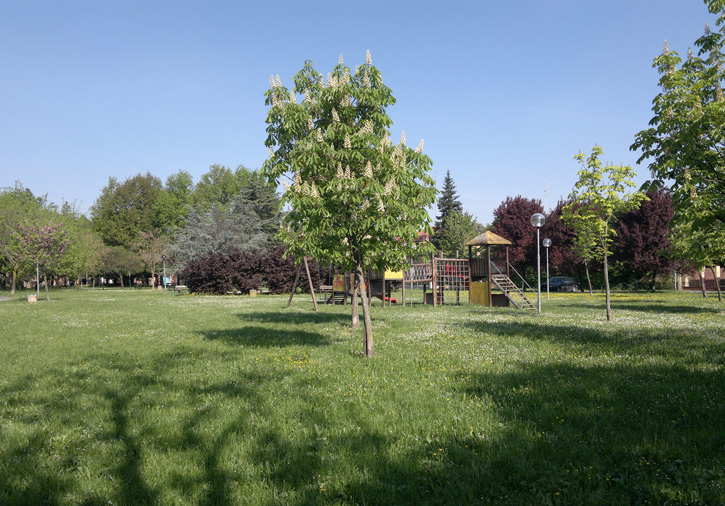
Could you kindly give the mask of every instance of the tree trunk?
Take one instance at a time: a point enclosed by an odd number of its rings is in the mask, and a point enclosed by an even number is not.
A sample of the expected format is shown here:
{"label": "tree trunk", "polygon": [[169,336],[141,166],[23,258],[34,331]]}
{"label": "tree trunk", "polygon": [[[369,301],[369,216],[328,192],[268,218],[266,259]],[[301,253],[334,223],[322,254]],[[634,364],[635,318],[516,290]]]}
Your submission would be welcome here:
{"label": "tree trunk", "polygon": [[43,278],[45,287],[46,297],[46,301],[50,301],[49,293],[49,289],[48,284],[46,272],[44,270],[43,274]]}
{"label": "tree trunk", "polygon": [[359,328],[359,313],[358,286],[358,280],[356,275],[354,275],[352,281],[352,291],[351,295],[352,313],[352,328],[355,329]]}
{"label": "tree trunk", "polygon": [[651,291],[654,292],[656,291],[656,271],[653,271],[652,276],[652,280]]}
{"label": "tree trunk", "polygon": [[710,266],[711,271],[715,282],[718,296],[718,301],[722,303],[722,295],[720,285],[720,281],[716,275],[714,266]]}
{"label": "tree trunk", "polygon": [[705,283],[705,269],[704,267],[699,271],[698,272],[700,276],[701,291],[704,298],[707,298],[707,293]]}
{"label": "tree trunk", "polygon": [[608,258],[605,252],[603,259],[603,270],[605,286],[606,313],[607,321],[611,321],[612,317],[610,299],[610,288],[608,276]]}
{"label": "tree trunk", "polygon": [[359,264],[356,269],[357,279],[357,283],[360,289],[360,296],[362,300],[364,328],[364,356],[367,358],[372,358],[374,354],[374,347],[372,331],[372,327],[370,313],[370,308],[368,301],[363,274],[362,268]]}
{"label": "tree trunk", "polygon": [[593,291],[590,276],[588,268],[588,262],[584,261],[586,275],[589,289],[590,296],[593,296]]}
{"label": "tree trunk", "polygon": [[12,274],[11,291],[11,295],[15,294],[16,292],[17,273],[17,269],[15,266],[12,270]]}

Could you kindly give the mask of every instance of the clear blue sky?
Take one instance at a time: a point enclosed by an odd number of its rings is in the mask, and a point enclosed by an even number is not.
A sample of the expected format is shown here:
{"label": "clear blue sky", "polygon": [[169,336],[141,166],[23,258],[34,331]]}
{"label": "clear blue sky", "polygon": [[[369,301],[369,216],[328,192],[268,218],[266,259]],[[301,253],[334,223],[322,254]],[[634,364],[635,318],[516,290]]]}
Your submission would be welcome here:
{"label": "clear blue sky", "polygon": [[[259,168],[269,153],[264,146],[266,109],[263,96],[271,74],[279,74],[286,87],[307,58],[313,61],[320,72],[327,75],[342,54],[350,67],[363,63],[367,49],[399,102],[388,111],[393,119],[392,138],[399,139],[402,129],[413,148],[423,138],[439,184],[450,169],[465,209],[485,224],[506,195],[541,199],[553,207],[560,196],[568,195],[576,179],[575,154],[601,144],[607,161],[634,165],[638,156],[628,150],[636,132],[647,127],[659,77],[651,62],[668,38],[670,48],[684,55],[707,23],[716,26],[702,1],[695,0],[401,1],[222,2],[218,1],[0,1],[0,186],[11,186],[16,181],[55,202],[74,201],[86,212],[112,175],[121,180],[147,171],[163,179],[183,168],[197,179],[213,164]],[[649,176],[645,166],[635,167],[640,183]]]}

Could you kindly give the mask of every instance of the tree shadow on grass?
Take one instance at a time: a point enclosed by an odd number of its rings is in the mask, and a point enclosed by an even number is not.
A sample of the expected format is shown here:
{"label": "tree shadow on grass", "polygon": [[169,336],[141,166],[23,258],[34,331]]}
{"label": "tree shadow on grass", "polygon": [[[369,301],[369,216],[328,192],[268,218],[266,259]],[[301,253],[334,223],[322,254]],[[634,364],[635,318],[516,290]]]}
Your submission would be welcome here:
{"label": "tree shadow on grass", "polygon": [[[684,367],[665,365],[621,365],[588,367],[563,364],[551,364],[543,366],[522,366],[512,372],[485,374],[478,371],[461,372],[454,384],[459,392],[495,408],[507,427],[519,426],[522,437],[509,451],[515,461],[527,462],[532,457],[541,464],[543,454],[550,467],[536,470],[548,482],[571,503],[612,504],[615,499],[622,504],[645,504],[684,503],[721,504],[725,499],[722,449],[725,445],[725,432],[715,429],[725,417],[725,378],[716,371],[691,370]],[[511,478],[501,477],[508,488],[519,480],[530,482],[531,476],[522,465]]]}
{"label": "tree shadow on grass", "polygon": [[230,345],[253,347],[281,347],[297,345],[306,346],[325,346],[330,344],[330,339],[322,334],[299,330],[292,331],[259,326],[247,326],[234,329],[212,330],[198,332],[204,339],[223,342]]}
{"label": "tree shadow on grass", "polygon": [[243,313],[238,315],[239,319],[246,322],[270,323],[275,324],[294,324],[292,325],[307,324],[336,323],[342,325],[350,325],[351,317],[349,313],[309,312],[297,312],[282,311],[278,312],[265,312]]}
{"label": "tree shadow on grass", "polygon": [[[256,385],[280,379],[266,374],[239,373],[230,381],[206,385],[191,385],[171,372],[182,360],[193,361],[188,354],[172,352],[163,355],[142,370],[133,357],[116,355],[87,357],[86,364],[97,365],[100,377],[92,379],[87,374],[50,370],[40,374],[27,375],[0,390],[2,398],[27,390],[43,391],[42,385],[62,385],[62,388],[47,387],[54,393],[33,397],[25,402],[34,404],[30,416],[16,416],[31,432],[23,438],[0,445],[0,504],[10,506],[71,503],[87,506],[106,504],[152,505],[160,503],[162,493],[174,488],[174,483],[165,483],[161,490],[152,480],[147,463],[150,446],[167,452],[189,452],[202,447],[202,475],[179,481],[179,496],[195,485],[208,492],[199,504],[230,504],[226,472],[222,469],[221,452],[226,442],[224,433],[211,445],[198,436],[211,417],[211,407],[192,410],[178,433],[174,426],[161,428],[143,415],[146,403],[162,405],[179,396],[187,396],[192,403],[207,399],[233,399],[256,400]],[[89,398],[94,408],[107,412],[108,418],[93,421],[84,419],[82,414],[88,407]],[[98,490],[86,481],[88,468],[95,474],[91,478],[105,482],[105,488]],[[86,462],[89,453],[98,448],[106,448],[95,456],[102,461]],[[243,423],[236,419],[225,432],[235,433]],[[150,392],[164,391],[166,398],[150,400]],[[65,441],[62,450],[56,440]],[[77,400],[83,394],[86,404]],[[95,475],[100,468],[103,479]],[[6,415],[0,409],[0,421]],[[83,435],[93,434],[90,441]]]}
{"label": "tree shadow on grass", "polygon": [[647,354],[664,355],[672,358],[679,357],[688,362],[694,360],[712,363],[722,362],[722,358],[725,353],[725,345],[718,341],[701,339],[701,334],[695,325],[692,329],[675,328],[664,331],[658,328],[648,328],[616,327],[607,324],[596,326],[549,324],[532,319],[521,319],[516,321],[501,321],[494,324],[483,322],[466,322],[466,326],[484,334],[506,337],[521,337],[532,340],[540,340],[561,345],[577,345],[582,353],[597,354],[608,352],[624,354],[637,353],[642,350],[646,350]]}
{"label": "tree shadow on grass", "polygon": [[[267,505],[350,504],[444,505],[449,504],[603,504],[686,503],[722,504],[724,432],[717,430],[725,416],[723,375],[677,366],[621,365],[590,367],[554,364],[512,367],[501,373],[485,373],[475,366],[451,379],[451,393],[481,406],[481,419],[452,421],[436,430],[436,423],[389,430],[370,406],[356,400],[319,407],[319,393],[304,388],[306,377],[289,386],[299,402],[280,419],[279,396],[287,395],[278,385],[289,376],[284,373],[244,370],[209,383],[191,385],[173,369],[174,364],[193,365],[195,359],[178,352],[165,354],[141,369],[132,357],[99,355],[88,359],[118,381],[88,380],[82,374],[65,376],[64,371],[49,371],[46,383],[72,387],[61,395],[84,390],[108,411],[109,422],[97,437],[116,451],[104,454],[110,467],[104,472],[113,492],[79,498],[77,504],[154,504],[175,499],[192,504],[221,505],[254,503]],[[87,488],[81,473],[59,473],[46,447],[51,434],[39,428],[22,444],[0,449],[0,467],[5,485],[0,481],[0,503],[11,506],[30,504],[60,504]],[[138,418],[147,401],[161,405],[172,400],[185,409],[171,420],[160,423],[153,417]],[[19,387],[34,387],[38,377],[27,377],[0,390],[2,396]],[[157,476],[150,459],[163,467],[169,454],[178,456],[171,469]],[[257,485],[255,498],[241,497],[251,481]],[[59,417],[55,404],[39,414],[47,418]],[[71,434],[76,427],[67,420],[59,429]],[[19,484],[26,488],[9,493],[7,488]],[[238,475],[236,458],[247,474]],[[436,413],[420,413],[416,416],[436,418]],[[74,422],[86,425],[81,414]],[[67,405],[80,411],[83,405]]]}
{"label": "tree shadow on grass", "polygon": [[[654,313],[671,314],[675,315],[680,314],[718,314],[725,309],[725,304],[721,307],[706,307],[690,305],[677,305],[654,302],[640,302],[622,301],[615,298],[611,302],[613,316],[616,321],[618,310],[622,310],[649,313]],[[597,309],[595,305],[575,302],[567,302],[565,306],[583,308],[589,310]],[[602,300],[601,312],[604,312],[604,301]]]}

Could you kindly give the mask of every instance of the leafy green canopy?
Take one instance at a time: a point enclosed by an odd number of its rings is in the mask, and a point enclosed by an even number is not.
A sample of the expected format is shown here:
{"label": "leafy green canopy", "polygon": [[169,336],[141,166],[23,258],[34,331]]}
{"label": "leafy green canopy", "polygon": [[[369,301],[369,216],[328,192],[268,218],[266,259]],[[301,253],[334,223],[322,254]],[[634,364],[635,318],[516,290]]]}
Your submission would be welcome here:
{"label": "leafy green canopy", "polygon": [[638,133],[631,150],[641,149],[642,154],[637,163],[650,159],[649,168],[654,178],[671,181],[674,201],[677,210],[676,219],[692,220],[699,225],[725,227],[725,103],[722,87],[725,76],[723,72],[723,46],[725,42],[725,2],[708,0],[706,3],[711,14],[721,14],[717,22],[720,27],[719,32],[714,32],[706,25],[705,34],[694,43],[699,49],[696,55],[690,49],[684,62],[676,51],[670,51],[666,41],[662,54],[655,58],[653,66],[657,68],[661,76],[659,82],[662,92],[655,97],[652,108],[654,115],[648,128]]}
{"label": "leafy green canopy", "polygon": [[635,186],[631,179],[636,175],[631,167],[627,166],[604,165],[600,159],[604,149],[595,145],[589,157],[579,152],[575,157],[581,167],[577,174],[579,178],[569,197],[571,202],[563,208],[562,219],[575,230],[575,247],[585,261],[594,259],[602,261],[606,301],[606,313],[608,321],[612,319],[610,303],[610,291],[608,273],[608,258],[611,254],[610,246],[616,233],[615,226],[620,215],[638,208],[647,197],[642,191],[627,193],[627,189]]}
{"label": "leafy green canopy", "polygon": [[290,206],[280,236],[290,252],[298,256],[305,254],[331,261],[344,269],[402,267],[414,248],[413,240],[421,229],[431,230],[427,208],[435,202],[436,189],[430,175],[431,159],[422,154],[423,142],[414,150],[406,147],[404,131],[399,145],[392,145],[388,128],[393,124],[386,112],[387,107],[395,103],[391,90],[384,85],[380,72],[373,66],[368,52],[366,62],[352,71],[341,60],[328,75],[326,82],[309,60],[294,78],[295,86],[291,91],[281,85],[280,77],[270,79],[271,88],[266,92],[266,103],[269,107],[266,145],[270,151],[270,157],[264,164],[262,171],[272,181],[284,183],[283,203]]}

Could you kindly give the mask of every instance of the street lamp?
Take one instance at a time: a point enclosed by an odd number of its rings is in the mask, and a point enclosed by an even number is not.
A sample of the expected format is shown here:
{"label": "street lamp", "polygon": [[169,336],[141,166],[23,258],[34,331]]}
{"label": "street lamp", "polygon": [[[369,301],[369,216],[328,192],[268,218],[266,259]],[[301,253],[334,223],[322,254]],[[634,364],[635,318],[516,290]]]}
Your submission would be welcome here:
{"label": "street lamp", "polygon": [[547,291],[547,299],[549,299],[549,258],[548,254],[549,248],[552,244],[552,243],[551,239],[547,238],[545,238],[542,242],[543,245],[546,249],[546,269]]}
{"label": "street lamp", "polygon": [[163,265],[163,286],[165,291],[166,289],[166,277],[165,272],[166,274],[165,268],[165,264],[166,256],[164,255],[162,255]]}
{"label": "street lamp", "polygon": [[530,219],[531,224],[536,228],[537,232],[537,270],[538,292],[538,313],[541,314],[541,291],[540,268],[540,229],[545,223],[545,216],[541,213],[535,213]]}

